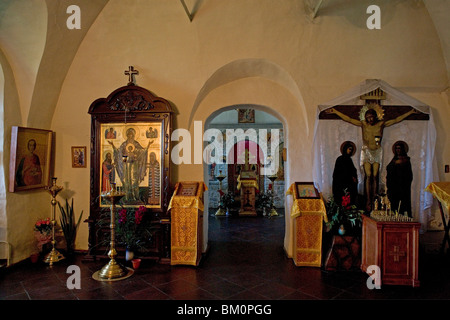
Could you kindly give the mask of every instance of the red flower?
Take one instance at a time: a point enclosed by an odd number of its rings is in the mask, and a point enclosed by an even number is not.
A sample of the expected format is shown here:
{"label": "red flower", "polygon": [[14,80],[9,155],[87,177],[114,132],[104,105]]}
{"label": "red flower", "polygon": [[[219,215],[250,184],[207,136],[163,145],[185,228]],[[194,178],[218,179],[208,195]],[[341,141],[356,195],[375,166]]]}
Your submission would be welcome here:
{"label": "red flower", "polygon": [[218,191],[220,195],[221,198],[225,193],[221,190],[219,189]]}
{"label": "red flower", "polygon": [[126,222],[127,220],[127,210],[125,209],[121,209],[119,212],[119,217],[118,222],[122,224]]}
{"label": "red flower", "polygon": [[147,209],[143,206],[140,206],[137,211],[136,209],[135,216],[135,221],[136,225],[139,225],[143,219],[144,213],[146,210]]}
{"label": "red flower", "polygon": [[272,184],[269,184],[268,190],[272,190]]}
{"label": "red flower", "polygon": [[350,200],[351,202],[350,195],[344,195],[342,198],[342,206],[347,209],[348,209],[348,208],[350,205]]}

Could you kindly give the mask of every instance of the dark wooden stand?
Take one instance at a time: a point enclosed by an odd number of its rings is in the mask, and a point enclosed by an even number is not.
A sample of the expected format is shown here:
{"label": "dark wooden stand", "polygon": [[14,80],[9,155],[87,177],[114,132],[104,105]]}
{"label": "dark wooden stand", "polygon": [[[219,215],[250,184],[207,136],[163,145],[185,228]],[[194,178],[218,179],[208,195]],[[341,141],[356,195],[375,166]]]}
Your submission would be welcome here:
{"label": "dark wooden stand", "polygon": [[326,261],[324,266],[325,270],[330,271],[338,271],[343,270],[348,271],[358,269],[359,270],[361,266],[361,252],[360,237],[354,236],[346,236],[334,235],[332,239],[332,243],[330,248],[327,254]]}
{"label": "dark wooden stand", "polygon": [[410,285],[414,287],[421,286],[418,277],[419,233],[421,224],[416,222],[386,222],[377,221],[363,214],[362,245],[362,262],[361,269],[366,272],[369,266],[374,265],[378,266],[381,271],[381,284],[396,285]]}

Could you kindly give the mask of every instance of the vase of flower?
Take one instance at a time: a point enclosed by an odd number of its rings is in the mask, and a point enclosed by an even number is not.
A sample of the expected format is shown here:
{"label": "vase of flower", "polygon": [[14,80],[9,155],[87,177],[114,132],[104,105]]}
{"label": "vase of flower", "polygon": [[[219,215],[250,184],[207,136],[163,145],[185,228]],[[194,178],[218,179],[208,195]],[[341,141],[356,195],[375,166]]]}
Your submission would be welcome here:
{"label": "vase of flower", "polygon": [[126,261],[129,261],[133,259],[134,257],[134,251],[130,250],[132,249],[127,248],[125,253],[125,257]]}
{"label": "vase of flower", "polygon": [[133,269],[135,269],[135,270],[139,268],[141,261],[141,259],[133,259],[132,261]]}
{"label": "vase of flower", "polygon": [[38,262],[40,254],[39,256],[39,253],[34,253],[30,255],[30,260],[33,264]]}

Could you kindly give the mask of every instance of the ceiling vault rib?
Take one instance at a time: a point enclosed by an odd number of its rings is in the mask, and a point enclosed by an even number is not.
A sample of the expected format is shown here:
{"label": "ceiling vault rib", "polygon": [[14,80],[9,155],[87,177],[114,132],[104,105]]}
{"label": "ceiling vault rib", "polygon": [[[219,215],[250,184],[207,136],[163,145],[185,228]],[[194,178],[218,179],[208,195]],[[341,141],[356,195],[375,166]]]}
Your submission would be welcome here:
{"label": "ceiling vault rib", "polygon": [[180,2],[181,2],[186,13],[190,21],[191,23],[192,21],[194,16],[189,10],[187,7],[187,6],[184,0],[180,0]]}
{"label": "ceiling vault rib", "polygon": [[323,2],[323,0],[320,0],[318,4],[315,6],[312,16],[313,20],[315,18]]}

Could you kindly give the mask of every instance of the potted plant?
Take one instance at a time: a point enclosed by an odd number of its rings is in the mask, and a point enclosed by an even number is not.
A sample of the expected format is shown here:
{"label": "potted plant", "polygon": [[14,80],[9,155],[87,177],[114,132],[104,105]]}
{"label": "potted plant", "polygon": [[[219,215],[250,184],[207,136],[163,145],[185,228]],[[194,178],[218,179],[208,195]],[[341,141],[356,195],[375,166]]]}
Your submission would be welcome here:
{"label": "potted plant", "polygon": [[37,245],[39,252],[43,252],[43,246],[46,244],[51,242],[52,238],[52,222],[50,221],[50,217],[45,219],[38,219],[34,226],[34,235],[37,241]]}
{"label": "potted plant", "polygon": [[59,209],[61,214],[60,219],[60,224],[66,241],[67,253],[68,255],[72,255],[74,253],[74,249],[75,241],[78,229],[83,214],[82,210],[79,216],[77,221],[75,217],[73,199],[72,200],[70,205],[67,199],[65,201],[65,205],[63,206],[58,202]]}
{"label": "potted plant", "polygon": [[263,215],[266,216],[267,214],[267,210],[272,208],[273,206],[273,194],[270,190],[266,192],[263,191],[258,193],[258,197],[255,202],[256,208],[264,210],[263,211]]}
{"label": "potted plant", "polygon": [[227,214],[229,213],[229,208],[230,210],[235,202],[235,201],[233,193],[228,191],[226,193],[221,190],[219,190],[220,195],[219,208],[226,210]]}
{"label": "potted plant", "polygon": [[126,259],[130,260],[134,257],[134,252],[138,251],[143,248],[145,244],[152,236],[152,227],[148,225],[148,218],[145,222],[145,214],[147,210],[146,206],[141,206],[137,209],[131,208],[123,208],[118,210],[116,219],[116,238],[117,242],[126,248]]}
{"label": "potted plant", "polygon": [[361,215],[364,211],[357,209],[356,205],[350,203],[350,195],[347,193],[345,193],[340,204],[335,201],[333,197],[330,197],[326,204],[326,210],[328,219],[327,226],[328,230],[341,235],[348,234],[360,235],[361,231],[361,224],[362,220]]}

